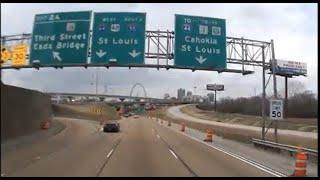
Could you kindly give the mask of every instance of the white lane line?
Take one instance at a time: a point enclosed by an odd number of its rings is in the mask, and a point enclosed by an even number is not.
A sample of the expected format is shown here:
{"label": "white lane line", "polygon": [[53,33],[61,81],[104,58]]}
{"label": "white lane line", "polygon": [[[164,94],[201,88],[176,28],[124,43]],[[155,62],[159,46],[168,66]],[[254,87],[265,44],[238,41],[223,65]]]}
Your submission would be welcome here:
{"label": "white lane line", "polygon": [[3,177],[7,175],[3,173],[2,174],[1,172],[1,177]]}
{"label": "white lane line", "polygon": [[169,150],[173,155],[177,160],[178,158],[174,152],[170,149]]}
{"label": "white lane line", "polygon": [[40,156],[34,158],[35,160],[40,159]]}
{"label": "white lane line", "polygon": [[160,140],[160,136],[158,135],[157,136]]}
{"label": "white lane line", "polygon": [[235,158],[253,166],[257,168],[273,175],[279,177],[286,177],[288,176],[284,174],[276,171],[265,166],[261,164],[259,164],[250,160],[233,153],[226,150],[222,148],[216,147],[214,146],[201,141],[193,137],[179,132],[179,133],[184,135],[203,144],[204,144],[215,149],[231,156]]}
{"label": "white lane line", "polygon": [[114,150],[115,149],[112,149],[107,156],[108,159],[112,153]]}

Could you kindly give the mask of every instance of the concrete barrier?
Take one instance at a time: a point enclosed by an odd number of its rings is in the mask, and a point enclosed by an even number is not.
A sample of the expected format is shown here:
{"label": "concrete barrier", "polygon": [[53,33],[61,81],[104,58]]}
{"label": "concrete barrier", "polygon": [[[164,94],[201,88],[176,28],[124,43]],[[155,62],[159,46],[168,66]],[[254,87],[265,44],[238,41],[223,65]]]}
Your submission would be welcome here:
{"label": "concrete barrier", "polygon": [[9,86],[1,83],[1,141],[31,133],[37,130],[41,129],[41,125],[43,121],[51,118],[52,114],[51,103],[50,96],[44,94],[40,92],[13,86]]}

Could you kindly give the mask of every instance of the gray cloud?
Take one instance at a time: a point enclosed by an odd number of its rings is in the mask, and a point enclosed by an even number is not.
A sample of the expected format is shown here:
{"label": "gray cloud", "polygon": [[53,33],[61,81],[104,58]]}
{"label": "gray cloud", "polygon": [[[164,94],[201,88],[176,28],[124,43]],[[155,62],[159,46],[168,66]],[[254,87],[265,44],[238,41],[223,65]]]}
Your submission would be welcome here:
{"label": "gray cloud", "polygon": [[[23,33],[31,33],[34,14],[54,12],[91,10],[95,12],[123,12],[127,11],[134,12],[147,12],[147,30],[173,30],[174,24],[174,14],[181,14],[225,18],[227,22],[227,36],[269,41],[274,38],[276,58],[295,61],[308,62],[308,77],[299,77],[293,79],[303,82],[307,89],[317,92],[317,75],[318,71],[317,52],[317,4],[187,4],[157,4],[153,3],[143,4],[139,3],[125,4],[78,4],[2,4],[1,19],[1,35],[7,35]],[[98,73],[99,81],[98,92],[104,92],[106,85],[108,88],[107,93],[120,94],[129,94],[132,86],[137,82],[142,83],[151,97],[163,97],[163,93],[168,93],[172,96],[177,96],[177,89],[181,87],[191,91],[196,87],[196,93],[204,95],[208,93],[205,89],[205,83],[224,83],[226,91],[219,93],[219,97],[229,96],[233,97],[254,95],[262,92],[262,82],[261,67],[245,67],[251,70],[255,70],[255,74],[243,76],[240,74],[209,72],[204,71],[178,70],[135,68],[130,69],[126,68],[99,68]],[[14,70],[2,70],[2,76],[4,83],[43,91],[58,92],[82,92],[95,93],[95,88],[95,80],[93,76],[97,68],[66,68],[57,70],[52,68],[37,70],[32,69]],[[278,76],[277,83],[279,91],[284,85],[284,79]],[[268,94],[272,94],[272,77],[267,89]],[[144,94],[138,86],[134,93]],[[157,61],[148,59],[146,63],[154,63]],[[228,68],[241,67],[228,64]],[[18,12],[24,12],[23,19]],[[165,60],[160,63],[165,64]]]}

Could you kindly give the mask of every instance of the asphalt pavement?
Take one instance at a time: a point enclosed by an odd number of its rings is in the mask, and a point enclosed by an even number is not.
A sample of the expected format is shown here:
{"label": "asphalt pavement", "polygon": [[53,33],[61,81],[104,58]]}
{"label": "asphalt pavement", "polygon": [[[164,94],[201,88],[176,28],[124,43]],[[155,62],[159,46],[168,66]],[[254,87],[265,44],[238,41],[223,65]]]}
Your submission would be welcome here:
{"label": "asphalt pavement", "polygon": [[[124,176],[147,177],[170,176],[216,176],[239,177],[273,177],[275,175],[243,161],[236,157],[201,143],[161,125],[154,120],[142,117],[134,118],[131,117],[120,120],[121,130],[117,133],[103,133],[101,127],[97,122],[72,119],[61,119],[61,121],[67,124],[67,128],[59,134],[52,137],[45,141],[40,142],[36,145],[1,155],[1,172],[2,176],[40,176],[44,177],[61,176],[74,176],[78,177],[87,176]],[[9,163],[11,159],[15,159],[14,163]]]}

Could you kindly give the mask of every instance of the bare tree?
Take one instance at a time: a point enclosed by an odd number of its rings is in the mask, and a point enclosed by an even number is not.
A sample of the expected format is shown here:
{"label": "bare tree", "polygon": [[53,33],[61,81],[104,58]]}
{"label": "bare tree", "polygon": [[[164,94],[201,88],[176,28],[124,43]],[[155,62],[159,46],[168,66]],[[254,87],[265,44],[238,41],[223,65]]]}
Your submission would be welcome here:
{"label": "bare tree", "polygon": [[292,81],[288,81],[288,96],[291,97],[297,94],[302,93],[306,90],[305,86],[301,81],[291,80]]}
{"label": "bare tree", "polygon": [[169,93],[165,93],[164,95],[164,99],[170,99],[170,97]]}

